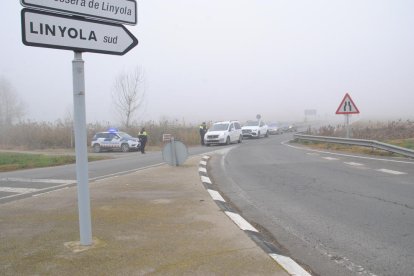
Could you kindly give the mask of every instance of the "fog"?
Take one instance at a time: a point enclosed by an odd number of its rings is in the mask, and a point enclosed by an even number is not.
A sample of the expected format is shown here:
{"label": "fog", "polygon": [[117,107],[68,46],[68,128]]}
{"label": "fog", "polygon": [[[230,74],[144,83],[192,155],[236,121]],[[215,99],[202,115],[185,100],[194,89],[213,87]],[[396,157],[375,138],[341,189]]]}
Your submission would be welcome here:
{"label": "fog", "polygon": [[[244,121],[260,114],[268,121],[301,121],[305,119],[305,110],[316,110],[318,114],[310,119],[342,120],[342,115],[334,114],[345,94],[349,93],[361,113],[353,119],[378,119],[413,118],[414,88],[414,1],[404,0],[291,1],[263,0],[254,1],[234,0],[184,0],[168,1],[154,0],[142,1],[138,0],[138,26],[126,26],[139,39],[139,45],[123,56],[83,53],[85,64],[87,122],[119,122],[111,102],[111,92],[116,76],[123,72],[129,72],[139,67],[145,71],[146,103],[134,119],[138,121],[158,120],[164,118],[183,120],[189,123],[233,119]],[[20,2],[2,0],[0,32],[1,40],[0,75],[8,79],[26,105],[26,120],[54,121],[73,113],[72,76],[73,51],[23,46],[21,39]]]}

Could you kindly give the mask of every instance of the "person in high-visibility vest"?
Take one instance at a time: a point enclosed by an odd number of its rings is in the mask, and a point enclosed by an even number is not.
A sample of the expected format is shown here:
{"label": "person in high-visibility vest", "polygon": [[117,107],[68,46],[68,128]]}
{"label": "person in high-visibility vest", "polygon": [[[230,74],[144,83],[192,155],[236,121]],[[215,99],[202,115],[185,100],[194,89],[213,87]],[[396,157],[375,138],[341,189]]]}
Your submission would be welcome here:
{"label": "person in high-visibility vest", "polygon": [[138,138],[140,139],[141,145],[140,149],[142,154],[145,154],[145,147],[147,142],[148,136],[147,131],[146,133],[145,128],[142,128],[140,132],[138,134]]}
{"label": "person in high-visibility vest", "polygon": [[204,122],[199,126],[199,130],[201,141],[201,145],[204,145],[204,138],[205,134],[207,131],[207,127],[205,122]]}

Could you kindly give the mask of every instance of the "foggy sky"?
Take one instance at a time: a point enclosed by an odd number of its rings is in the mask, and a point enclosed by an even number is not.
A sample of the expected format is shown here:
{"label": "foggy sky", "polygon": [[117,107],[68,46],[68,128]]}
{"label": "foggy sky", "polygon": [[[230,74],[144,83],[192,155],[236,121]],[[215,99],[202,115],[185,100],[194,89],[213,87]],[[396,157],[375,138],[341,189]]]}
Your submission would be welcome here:
{"label": "foggy sky", "polygon": [[[84,53],[85,66],[87,122],[119,122],[111,102],[111,90],[117,74],[132,71],[138,66],[145,70],[146,104],[136,121],[158,120],[162,117],[196,123],[202,121],[236,119],[243,121],[253,118],[258,114],[268,121],[304,120],[305,109],[316,109],[320,118],[339,118],[335,113],[345,93],[349,93],[360,111],[359,119],[413,118],[414,90],[414,0],[349,0],[345,1],[271,0],[177,0],[173,1],[151,0],[144,1],[138,0],[138,26],[126,26],[139,40],[139,45],[124,56]],[[26,119],[54,121],[73,113],[72,76],[73,52],[69,51],[24,46],[21,41],[20,1],[2,0],[0,32],[1,41],[0,74],[9,80],[26,105]]]}

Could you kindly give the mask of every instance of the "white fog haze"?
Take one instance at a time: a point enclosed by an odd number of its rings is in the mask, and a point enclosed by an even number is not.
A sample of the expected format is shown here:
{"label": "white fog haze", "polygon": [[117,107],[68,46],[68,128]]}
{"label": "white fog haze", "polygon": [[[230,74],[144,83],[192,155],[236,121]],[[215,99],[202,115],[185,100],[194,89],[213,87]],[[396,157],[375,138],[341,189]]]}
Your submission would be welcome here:
{"label": "white fog haze", "polygon": [[[136,117],[136,121],[158,120],[164,117],[196,124],[200,122],[233,119],[243,121],[254,118],[258,114],[268,121],[304,121],[304,110],[317,110],[317,118],[343,121],[342,116],[334,114],[345,94],[349,93],[361,113],[353,119],[413,119],[414,87],[414,0],[295,1],[193,0],[162,1],[158,0],[138,1],[138,25],[126,26],[137,38],[140,44],[123,56],[84,53],[85,68],[87,121],[117,123],[111,100],[111,92],[117,76],[123,72],[129,72],[140,66],[145,73],[145,103]],[[73,51],[23,46],[20,13],[22,7],[19,1],[3,1],[0,11],[1,25],[0,76],[8,80],[25,104],[25,120],[40,121],[55,121],[73,113],[72,74]]]}

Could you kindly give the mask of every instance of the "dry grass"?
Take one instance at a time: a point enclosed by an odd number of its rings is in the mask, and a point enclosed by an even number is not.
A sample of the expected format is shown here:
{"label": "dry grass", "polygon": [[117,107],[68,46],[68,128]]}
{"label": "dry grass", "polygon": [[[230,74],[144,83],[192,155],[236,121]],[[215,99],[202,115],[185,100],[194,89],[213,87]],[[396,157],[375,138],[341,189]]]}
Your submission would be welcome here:
{"label": "dry grass", "polygon": [[[396,121],[383,122],[365,121],[358,122],[351,124],[350,128],[351,130],[352,138],[374,140],[385,142],[412,139],[414,138],[414,121],[410,120],[403,120],[401,119]],[[324,136],[345,137],[346,133],[346,127],[343,125],[331,126],[333,125],[327,125],[329,126],[324,126],[316,130],[312,130],[312,134]]]}
{"label": "dry grass", "polygon": [[[74,138],[72,121],[68,120],[59,120],[53,123],[49,122],[33,122],[29,121],[21,122],[17,124],[9,126],[1,126],[2,130],[0,134],[0,149],[38,150],[65,149],[74,148]],[[172,134],[176,140],[181,141],[188,146],[199,144],[200,140],[198,130],[198,126],[187,125],[184,123],[171,122],[167,121],[157,123],[152,121],[150,122],[144,122],[139,125],[134,125],[128,128],[119,127],[118,129],[136,137],[141,128],[145,127],[149,135],[148,147],[154,149],[159,149],[163,146],[162,138],[163,134]],[[88,145],[90,144],[90,140],[96,132],[106,131],[110,126],[99,123],[87,124],[87,131]]]}
{"label": "dry grass", "polygon": [[379,149],[364,147],[355,146],[338,144],[329,143],[311,142],[300,142],[312,148],[321,150],[338,151],[342,151],[352,153],[366,154],[380,156],[390,156],[395,154]]}
{"label": "dry grass", "polygon": [[[396,120],[398,121],[380,122],[367,121],[355,123],[350,126],[351,130],[352,138],[360,139],[373,140],[391,144],[410,149],[414,149],[414,121],[408,120]],[[375,154],[373,155],[388,156],[393,154],[382,150],[363,147],[336,144],[307,142],[306,144],[314,148],[332,150],[344,151],[356,153]],[[335,126],[329,125],[327,126],[323,126],[316,130],[312,130],[309,134],[322,136],[345,137],[346,135],[346,129],[344,125]]]}

